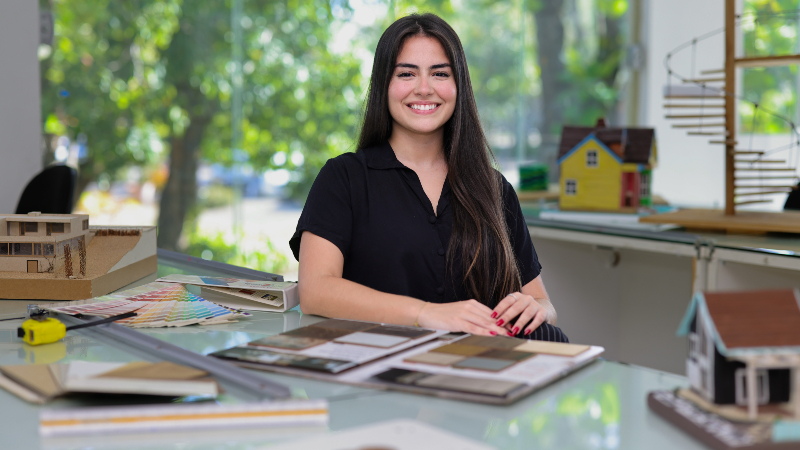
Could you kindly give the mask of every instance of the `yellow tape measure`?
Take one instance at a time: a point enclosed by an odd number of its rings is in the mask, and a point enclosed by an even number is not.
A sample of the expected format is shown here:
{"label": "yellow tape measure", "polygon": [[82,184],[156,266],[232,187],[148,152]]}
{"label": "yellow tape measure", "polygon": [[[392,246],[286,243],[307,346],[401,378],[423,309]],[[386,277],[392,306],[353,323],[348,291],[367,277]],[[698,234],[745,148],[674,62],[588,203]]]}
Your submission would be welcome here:
{"label": "yellow tape measure", "polygon": [[18,336],[25,342],[31,345],[37,345],[55,342],[65,337],[67,329],[65,325],[57,319],[53,318],[46,318],[43,320],[33,319],[29,319],[22,323],[21,327],[18,328]]}
{"label": "yellow tape measure", "polygon": [[129,317],[135,316],[136,312],[131,312],[104,319],[73,326],[67,327],[60,321],[54,318],[48,317],[44,314],[31,315],[31,318],[22,323],[17,332],[18,336],[25,342],[31,345],[38,345],[52,343],[60,340],[65,337],[66,331],[98,325],[111,322]]}

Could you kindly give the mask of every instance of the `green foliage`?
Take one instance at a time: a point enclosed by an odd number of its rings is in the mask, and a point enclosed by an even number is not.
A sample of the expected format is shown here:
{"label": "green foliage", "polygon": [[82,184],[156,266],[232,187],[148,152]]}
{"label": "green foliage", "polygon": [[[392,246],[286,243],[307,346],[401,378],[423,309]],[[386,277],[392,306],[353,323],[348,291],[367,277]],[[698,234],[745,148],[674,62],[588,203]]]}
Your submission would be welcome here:
{"label": "green foliage", "polygon": [[[791,132],[791,124],[780,118],[762,111],[766,110],[781,115],[796,123],[798,119],[797,114],[797,89],[798,69],[796,65],[781,67],[744,69],[743,74],[743,87],[744,97],[751,102],[739,102],[739,110],[742,132],[749,132],[774,134]],[[744,52],[745,56],[764,56],[798,54],[798,0],[746,0],[741,24]]]}
{"label": "green foliage", "polygon": [[288,258],[284,254],[277,250],[268,238],[262,237],[255,239],[247,239],[243,241],[241,246],[237,248],[232,236],[221,232],[205,234],[195,228],[187,236],[188,244],[184,252],[189,255],[272,273],[282,273],[288,266]]}

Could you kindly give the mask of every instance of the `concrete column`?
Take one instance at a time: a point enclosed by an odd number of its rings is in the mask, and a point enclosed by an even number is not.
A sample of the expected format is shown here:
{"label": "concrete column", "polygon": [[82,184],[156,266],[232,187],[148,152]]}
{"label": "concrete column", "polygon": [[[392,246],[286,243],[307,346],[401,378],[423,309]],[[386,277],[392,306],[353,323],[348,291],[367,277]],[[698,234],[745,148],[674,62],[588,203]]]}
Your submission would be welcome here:
{"label": "concrete column", "polygon": [[12,1],[0,1],[0,213],[13,213],[23,188],[26,184],[41,168],[40,84],[39,63],[37,56],[39,41],[39,13],[37,0],[14,0]]}

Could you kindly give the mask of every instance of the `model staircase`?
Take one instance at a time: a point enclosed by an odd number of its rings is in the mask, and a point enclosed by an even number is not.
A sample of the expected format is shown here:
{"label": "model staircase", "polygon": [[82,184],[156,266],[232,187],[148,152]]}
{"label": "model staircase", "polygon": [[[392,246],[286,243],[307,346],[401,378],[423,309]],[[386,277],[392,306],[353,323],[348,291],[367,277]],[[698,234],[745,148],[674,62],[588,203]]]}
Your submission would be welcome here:
{"label": "model staircase", "polygon": [[[664,108],[668,111],[664,118],[676,121],[671,128],[686,130],[688,136],[702,136],[715,137],[708,140],[711,145],[725,145],[733,155],[734,170],[733,172],[734,206],[773,202],[767,196],[778,194],[785,194],[796,188],[796,168],[783,159],[771,157],[765,158],[765,152],[760,150],[742,149],[735,148],[738,144],[737,140],[724,139],[730,135],[725,119],[726,101],[725,77],[703,77],[682,79],[682,84],[664,87]],[[724,73],[726,69],[701,70],[701,75],[710,75]]]}

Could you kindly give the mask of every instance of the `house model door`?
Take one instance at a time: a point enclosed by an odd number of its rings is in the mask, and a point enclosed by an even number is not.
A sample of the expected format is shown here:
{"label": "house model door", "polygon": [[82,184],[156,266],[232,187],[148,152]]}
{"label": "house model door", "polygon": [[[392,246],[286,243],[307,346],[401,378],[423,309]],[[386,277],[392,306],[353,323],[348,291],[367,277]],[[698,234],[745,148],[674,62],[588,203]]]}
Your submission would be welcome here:
{"label": "house model door", "polygon": [[36,260],[28,260],[27,263],[27,272],[30,273],[38,273],[38,261]]}
{"label": "house model door", "polygon": [[638,207],[638,196],[640,187],[639,185],[638,174],[634,172],[623,172],[621,175],[621,198],[620,207],[627,208]]}

